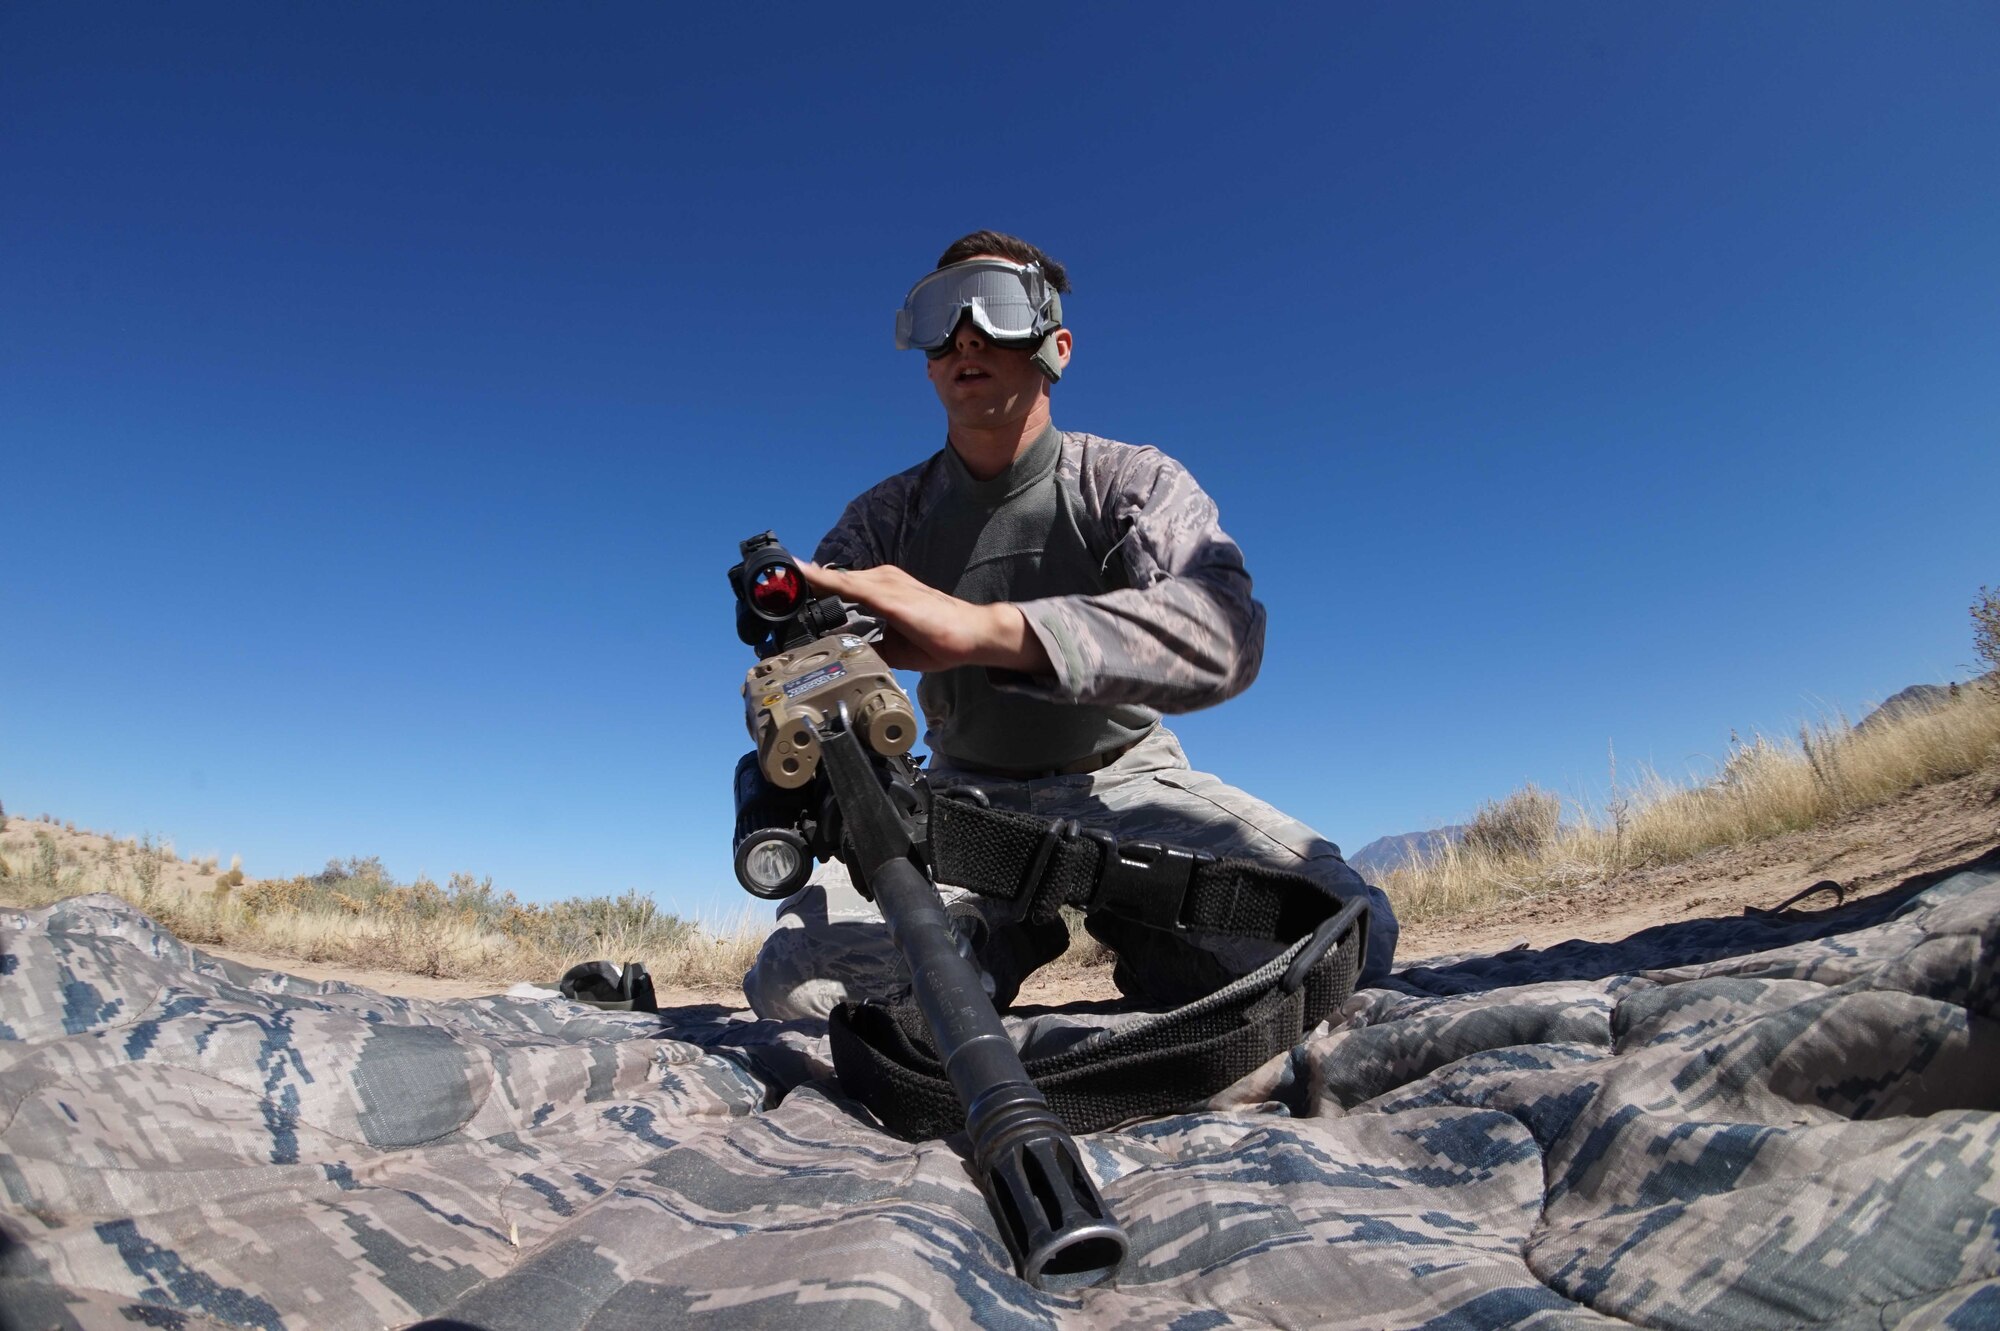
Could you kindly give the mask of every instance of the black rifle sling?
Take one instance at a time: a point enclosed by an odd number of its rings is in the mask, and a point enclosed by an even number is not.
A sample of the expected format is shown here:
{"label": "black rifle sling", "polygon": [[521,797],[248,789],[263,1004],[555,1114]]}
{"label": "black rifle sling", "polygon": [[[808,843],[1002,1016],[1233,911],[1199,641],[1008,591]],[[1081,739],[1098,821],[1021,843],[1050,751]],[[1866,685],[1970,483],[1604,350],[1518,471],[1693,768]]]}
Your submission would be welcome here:
{"label": "black rifle sling", "polygon": [[[1072,1133],[1096,1131],[1130,1119],[1176,1112],[1197,1105],[1293,1046],[1351,995],[1365,960],[1368,914],[1364,901],[1341,902],[1308,878],[1247,861],[1222,859],[1147,843],[1119,843],[1101,833],[940,796],[932,804],[930,842],[937,880],[1015,905],[1017,919],[1053,919],[1065,903],[1090,912],[1106,910],[1158,927],[1291,943],[1274,961],[1191,1004],[1093,1035],[1057,1053],[1025,1061],[1026,1070]],[[920,1013],[907,1004],[846,1003],[830,1021],[832,1052],[839,1081],[893,1131],[915,1140],[945,1136],[962,1128],[965,1112],[937,1060]]]}

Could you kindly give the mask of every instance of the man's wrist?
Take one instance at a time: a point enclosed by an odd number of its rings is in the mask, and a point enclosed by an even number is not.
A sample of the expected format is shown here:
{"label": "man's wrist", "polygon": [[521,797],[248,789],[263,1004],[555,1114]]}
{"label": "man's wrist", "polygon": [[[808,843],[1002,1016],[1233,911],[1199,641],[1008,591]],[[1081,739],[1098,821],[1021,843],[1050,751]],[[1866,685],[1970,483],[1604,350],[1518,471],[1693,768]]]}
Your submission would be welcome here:
{"label": "man's wrist", "polygon": [[1020,607],[1009,601],[987,606],[989,620],[987,649],[981,653],[981,664],[991,668],[1005,669],[1031,675],[1048,675],[1052,669],[1051,661]]}

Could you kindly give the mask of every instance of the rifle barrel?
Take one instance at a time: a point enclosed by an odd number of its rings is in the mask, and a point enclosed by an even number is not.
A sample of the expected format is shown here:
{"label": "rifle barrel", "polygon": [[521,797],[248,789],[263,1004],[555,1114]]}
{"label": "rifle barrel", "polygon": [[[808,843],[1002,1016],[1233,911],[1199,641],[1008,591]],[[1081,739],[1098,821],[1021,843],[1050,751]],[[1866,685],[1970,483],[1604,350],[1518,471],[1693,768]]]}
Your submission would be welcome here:
{"label": "rifle barrel", "polygon": [[822,764],[840,805],[859,880],[870,890],[912,975],[916,1000],[959,1101],[966,1107],[975,1176],[1023,1277],[1040,1288],[1062,1290],[1087,1287],[1111,1278],[1123,1261],[1130,1243],[1087,1172],[1074,1140],[1028,1076],[974,966],[956,947],[936,886],[911,858],[911,839],[850,725],[820,733]]}

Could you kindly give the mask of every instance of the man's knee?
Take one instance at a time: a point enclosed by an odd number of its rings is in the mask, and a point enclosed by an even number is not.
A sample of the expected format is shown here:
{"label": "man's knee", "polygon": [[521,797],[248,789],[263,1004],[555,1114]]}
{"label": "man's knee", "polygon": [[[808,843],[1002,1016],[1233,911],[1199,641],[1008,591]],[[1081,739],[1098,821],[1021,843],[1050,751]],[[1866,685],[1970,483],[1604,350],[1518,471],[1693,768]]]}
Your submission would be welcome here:
{"label": "man's knee", "polygon": [[810,947],[801,928],[778,928],[767,938],[743,980],[743,991],[750,1008],[761,1018],[780,1020],[826,1017],[845,996],[844,986],[814,974]]}
{"label": "man's knee", "polygon": [[1154,928],[1102,911],[1085,919],[1088,931],[1115,955],[1112,979],[1121,994],[1142,1003],[1162,1007],[1177,1007],[1199,1000],[1263,966],[1284,950],[1286,944],[1220,936],[1200,936],[1177,930]]}
{"label": "man's knee", "polygon": [[[1156,773],[1144,780],[1122,783],[1117,790],[1119,834],[1129,839],[1138,834],[1228,857],[1244,858],[1306,876],[1343,902],[1363,895],[1370,909],[1368,954],[1359,983],[1374,984],[1389,975],[1400,931],[1388,897],[1347,864],[1335,843],[1275,807],[1207,773],[1187,770]],[[1195,971],[1207,971],[1206,961],[1195,963]]]}
{"label": "man's knee", "polygon": [[771,1019],[825,1018],[843,1000],[883,997],[908,979],[881,916],[853,890],[843,874],[835,881],[815,881],[779,906],[777,928],[766,938],[742,983],[746,1000],[758,1016]]}
{"label": "man's knee", "polygon": [[1393,907],[1381,888],[1364,880],[1361,875],[1336,854],[1316,856],[1299,868],[1343,902],[1360,895],[1367,903],[1369,910],[1367,953],[1356,987],[1365,987],[1379,983],[1390,974],[1400,931]]}

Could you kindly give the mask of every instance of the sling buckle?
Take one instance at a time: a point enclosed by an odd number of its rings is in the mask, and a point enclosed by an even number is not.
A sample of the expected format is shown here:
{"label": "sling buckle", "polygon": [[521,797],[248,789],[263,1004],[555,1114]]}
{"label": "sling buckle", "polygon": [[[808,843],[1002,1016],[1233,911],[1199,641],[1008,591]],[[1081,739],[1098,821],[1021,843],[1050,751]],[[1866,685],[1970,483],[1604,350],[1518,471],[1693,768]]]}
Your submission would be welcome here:
{"label": "sling buckle", "polygon": [[[1045,832],[1007,913],[1008,922],[1018,924],[1029,919],[1043,888],[1045,876],[1049,865],[1062,844],[1080,833],[1080,826],[1075,820],[1058,818],[1052,821]],[[1050,914],[1054,914],[1055,907],[1050,907]]]}
{"label": "sling buckle", "polygon": [[1356,976],[1365,963],[1368,925],[1368,907],[1365,899],[1357,897],[1349,901],[1334,914],[1320,923],[1303,948],[1286,969],[1278,987],[1285,993],[1292,994],[1304,985],[1311,971],[1348,932],[1350,928],[1358,927],[1361,931],[1359,952],[1356,959]]}
{"label": "sling buckle", "polygon": [[1150,842],[1121,843],[1102,829],[1085,829],[1085,835],[1099,843],[1101,853],[1096,885],[1087,905],[1087,911],[1105,910],[1147,926],[1162,929],[1183,929],[1180,917],[1197,859],[1196,852]]}

